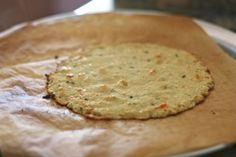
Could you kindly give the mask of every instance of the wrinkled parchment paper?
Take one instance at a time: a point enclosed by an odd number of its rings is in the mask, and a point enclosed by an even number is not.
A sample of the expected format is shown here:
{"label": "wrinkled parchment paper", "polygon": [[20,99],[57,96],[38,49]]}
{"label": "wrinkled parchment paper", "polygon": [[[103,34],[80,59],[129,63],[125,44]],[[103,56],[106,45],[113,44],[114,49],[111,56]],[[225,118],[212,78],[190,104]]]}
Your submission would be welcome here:
{"label": "wrinkled parchment paper", "polygon": [[[0,39],[0,149],[4,157],[16,156],[21,157],[60,157],[69,156],[73,157],[84,156],[89,157],[99,156],[103,157],[110,156],[122,157],[127,156],[133,157],[154,156],[160,156],[194,150],[222,143],[236,142],[236,62],[222,51],[190,18],[171,16],[129,15],[109,13],[109,14],[89,15],[55,23],[53,22],[36,26],[28,24],[21,29],[7,36]],[[41,98],[46,94],[45,86],[47,78],[43,75],[54,71],[57,63],[70,55],[80,53],[81,49],[99,44],[121,43],[122,42],[145,42],[162,44],[166,46],[187,50],[192,53],[204,63],[210,70],[215,82],[215,88],[203,103],[192,109],[174,116],[160,119],[141,120],[89,120],[65,108],[56,104],[51,100]]]}

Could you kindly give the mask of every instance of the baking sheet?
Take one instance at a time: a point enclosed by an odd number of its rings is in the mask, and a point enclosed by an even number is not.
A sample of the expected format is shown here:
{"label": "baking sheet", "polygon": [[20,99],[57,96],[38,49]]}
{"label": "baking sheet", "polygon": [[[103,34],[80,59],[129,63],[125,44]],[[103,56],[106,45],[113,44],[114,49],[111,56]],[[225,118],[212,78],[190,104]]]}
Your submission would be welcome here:
{"label": "baking sheet", "polygon": [[[200,148],[224,142],[229,143],[235,140],[235,126],[231,126],[236,119],[232,113],[236,109],[231,106],[234,101],[232,97],[234,93],[230,95],[224,95],[230,93],[221,93],[221,99],[217,99],[217,97],[209,98],[206,100],[216,99],[217,105],[209,106],[206,109],[206,102],[199,106],[193,111],[189,111],[182,114],[165,119],[143,121],[142,123],[135,121],[126,122],[120,121],[103,121],[94,123],[70,112],[66,109],[57,106],[44,100],[38,99],[44,92],[43,85],[45,83],[41,77],[37,80],[40,88],[35,88],[33,84],[31,89],[24,89],[24,82],[31,82],[28,80],[22,81],[25,77],[21,78],[22,79],[16,78],[22,82],[16,86],[22,87],[13,89],[14,92],[16,92],[14,97],[12,97],[12,90],[10,93],[10,98],[5,95],[1,95],[4,99],[2,100],[7,100],[1,109],[7,113],[0,116],[10,123],[4,123],[11,129],[4,135],[15,135],[11,138],[15,139],[12,141],[5,139],[0,146],[4,145],[4,152],[9,154],[10,153],[27,154],[32,156],[32,151],[38,155],[42,155],[42,151],[48,155],[65,155],[68,151],[63,150],[63,146],[72,147],[72,152],[79,152],[84,151],[84,155],[89,152],[85,150],[94,150],[98,151],[95,146],[105,145],[108,144],[95,140],[100,138],[109,140],[110,144],[114,144],[114,148],[108,147],[108,153],[102,149],[99,150],[102,155],[109,155],[109,153],[115,153],[123,145],[122,141],[129,144],[137,144],[137,146],[132,147],[132,153],[126,147],[124,153],[130,152],[130,156],[138,154],[134,154],[137,148],[145,148],[137,153],[141,156],[149,152],[161,155],[167,153],[173,153]],[[195,52],[197,56],[201,57],[208,56],[208,59],[204,58],[205,62],[214,61],[214,64],[208,63],[210,65],[209,69],[219,73],[214,75],[222,77],[226,81],[231,78],[232,83],[235,78],[234,67],[229,68],[228,65],[235,65],[235,61],[233,61],[226,55],[222,55],[223,52],[207,37],[199,28],[186,19],[187,26],[190,26],[191,33],[190,37],[194,37],[194,39],[190,39],[180,33],[186,33],[184,32],[179,32],[181,27],[177,25],[178,31],[174,29],[174,33],[177,35],[184,36],[180,42],[169,38],[173,35],[167,33],[167,38],[163,39],[149,34],[149,38],[140,38],[140,35],[137,41],[157,42],[161,42],[165,45],[170,45],[170,46],[189,50]],[[25,76],[32,75],[32,70],[37,68],[36,73],[42,75],[53,70],[55,62],[52,58],[51,60],[45,59],[42,63],[41,61],[20,65],[16,67],[7,69],[3,76],[13,70],[20,74],[24,73]],[[120,36],[112,38],[116,41],[136,41],[138,32],[132,32],[135,37],[124,37]],[[20,148],[19,137],[12,133],[12,131],[19,128],[24,130],[19,130],[20,137],[24,136],[25,140]],[[230,103],[224,107],[222,112],[220,107],[223,102],[222,98],[229,98],[233,100],[226,100]],[[82,142],[86,141],[89,139],[94,141],[87,143],[79,143],[75,148],[74,144],[74,140]],[[145,142],[138,145],[135,141],[123,141],[124,139],[128,139],[133,138],[140,142],[140,141]],[[219,60],[223,61],[223,67],[215,68],[213,66],[217,64]],[[39,119],[43,124],[46,122],[45,126],[35,127],[38,122],[33,121]],[[33,126],[32,126],[27,129],[22,129],[26,126],[19,125],[31,122]],[[206,54],[198,54],[203,52],[210,53],[214,53],[213,60]],[[11,152],[8,150],[13,150],[15,144],[19,147],[19,152]],[[229,78],[224,78],[220,72],[226,73],[226,69],[229,73]],[[154,130],[156,130],[157,137],[149,135],[144,135],[142,134],[154,133]],[[98,38],[98,42],[103,43],[109,42],[106,38],[102,40]],[[205,123],[205,119],[200,116],[207,116],[208,120],[211,120],[210,123]],[[179,147],[176,147],[178,140],[185,143]],[[37,99],[28,97],[28,92],[33,95],[33,97],[37,96]],[[25,97],[25,93],[27,97],[24,104],[20,98]],[[187,124],[191,121],[197,119],[196,124]],[[48,146],[47,140],[53,140],[52,145]],[[169,19],[170,21],[163,20],[168,24],[172,23],[172,19]],[[164,31],[170,31],[171,28],[164,28],[162,25]],[[235,91],[235,86],[231,86],[231,92]],[[121,139],[116,144],[113,140],[119,139],[119,136]],[[203,47],[195,47],[196,42]],[[12,106],[13,107],[6,107],[10,101]],[[157,30],[155,33],[159,34],[164,33]],[[58,141],[62,142],[62,147],[57,143]],[[222,81],[218,80],[222,85],[224,88],[224,84]],[[89,135],[88,139],[84,139],[85,135]],[[67,135],[65,132],[64,127],[67,127]],[[135,16],[139,22],[140,21],[140,17]],[[21,95],[17,101],[14,99],[20,95]],[[78,39],[78,41],[83,40],[87,40],[85,35],[85,39]],[[86,45],[89,41],[81,42]],[[160,136],[168,134],[166,138]],[[55,52],[51,52],[50,55],[53,56]],[[59,125],[57,129],[55,130],[55,125]],[[31,138],[35,136],[38,141]],[[34,55],[35,59],[41,58]],[[180,135],[185,133],[187,137]],[[213,117],[212,111],[216,112]],[[33,142],[34,148],[30,147]],[[212,133],[211,127],[215,129]],[[13,148],[6,147],[7,144]],[[174,18],[177,21],[182,19]],[[141,130],[141,134],[136,132]],[[225,131],[229,131],[227,136]],[[148,139],[150,143],[145,143]],[[105,28],[101,30],[104,33]],[[191,119],[187,121],[186,118],[190,118]],[[99,34],[99,33],[92,29],[91,31],[94,31]],[[136,138],[132,136],[133,133],[136,137]],[[198,35],[200,31],[202,35]],[[164,124],[168,121],[168,125]],[[95,147],[89,148],[91,145]],[[175,148],[171,148],[171,146],[175,146]],[[160,127],[155,125],[160,124]],[[221,127],[225,124],[226,127]],[[176,137],[178,132],[179,133],[178,137]],[[163,18],[156,18],[159,20]],[[216,128],[220,130],[215,131]],[[82,146],[81,149],[77,147]],[[4,90],[7,88],[5,85]],[[57,148],[62,148],[62,150],[58,149]],[[187,41],[188,45],[185,45]],[[94,44],[93,42],[88,44]],[[29,73],[26,73],[28,69]],[[23,108],[19,108],[23,105]],[[24,110],[25,107],[28,110]],[[13,110],[13,113],[9,109]],[[57,135],[61,133],[61,136]],[[48,135],[54,135],[52,137]],[[173,141],[174,138],[177,141]],[[197,139],[198,143],[195,143]],[[50,148],[54,148],[51,151]],[[62,53],[67,53],[63,51]],[[23,104],[20,105],[19,102]],[[231,107],[230,109],[226,107]],[[50,130],[51,132],[46,132]],[[211,93],[210,97],[212,97]],[[188,128],[188,130],[184,129]],[[191,130],[191,132],[187,131]],[[203,136],[208,135],[210,136]]]}

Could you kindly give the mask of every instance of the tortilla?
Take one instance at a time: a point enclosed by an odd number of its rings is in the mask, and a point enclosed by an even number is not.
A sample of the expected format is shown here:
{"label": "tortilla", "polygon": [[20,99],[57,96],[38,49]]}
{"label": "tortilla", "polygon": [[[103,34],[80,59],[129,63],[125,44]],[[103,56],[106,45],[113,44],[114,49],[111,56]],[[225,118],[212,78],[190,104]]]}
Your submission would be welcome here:
{"label": "tortilla", "polygon": [[213,87],[213,81],[209,73],[207,68],[202,65],[195,57],[185,51],[173,49],[153,44],[136,44],[123,44],[101,47],[96,47],[86,52],[82,56],[71,58],[61,63],[56,72],[49,75],[48,80],[48,91],[55,99],[58,103],[66,106],[76,112],[88,117],[98,119],[146,119],[151,118],[164,117],[181,112],[193,107],[202,100],[209,94],[209,90]]}

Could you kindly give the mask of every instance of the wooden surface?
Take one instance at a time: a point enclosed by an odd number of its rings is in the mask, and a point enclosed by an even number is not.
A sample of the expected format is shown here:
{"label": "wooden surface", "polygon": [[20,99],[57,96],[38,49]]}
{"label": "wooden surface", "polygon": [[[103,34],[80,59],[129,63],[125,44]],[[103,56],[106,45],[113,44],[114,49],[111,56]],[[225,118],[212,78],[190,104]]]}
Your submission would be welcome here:
{"label": "wooden surface", "polygon": [[[130,156],[159,155],[170,154],[197,149],[221,143],[230,143],[236,140],[235,114],[236,110],[235,102],[236,94],[236,62],[226,54],[189,18],[170,16],[123,15],[115,14],[103,14],[83,17],[78,21],[63,22],[48,26],[43,25],[36,27],[28,26],[14,34],[0,40],[1,68],[0,78],[1,96],[0,120],[4,122],[0,131],[2,153],[7,156],[22,155],[34,156],[34,154],[40,155],[42,149],[49,156],[62,156],[69,153],[86,155],[109,156],[116,154],[120,156]],[[55,70],[56,61],[52,58],[57,54],[61,57],[76,53],[77,48],[83,48],[98,44],[108,44],[122,42],[145,42],[156,43],[175,48],[183,49],[192,53],[208,67],[215,81],[215,88],[204,102],[193,109],[169,118],[140,121],[93,121],[84,118],[41,98],[45,93],[45,79],[43,74]],[[92,145],[91,152],[87,147]],[[50,140],[50,145],[44,143]]]}

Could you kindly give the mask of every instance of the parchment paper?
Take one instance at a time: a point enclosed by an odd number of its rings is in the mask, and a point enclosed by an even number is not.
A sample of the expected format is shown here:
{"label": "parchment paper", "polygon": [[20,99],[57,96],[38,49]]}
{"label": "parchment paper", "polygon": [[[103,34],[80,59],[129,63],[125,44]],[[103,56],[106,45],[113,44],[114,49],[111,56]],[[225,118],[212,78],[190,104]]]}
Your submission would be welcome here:
{"label": "parchment paper", "polygon": [[[222,143],[236,142],[236,62],[221,50],[206,33],[189,18],[185,17],[169,16],[134,15],[110,13],[106,14],[89,15],[60,22],[34,26],[30,24],[0,40],[0,149],[4,157],[16,156],[44,157],[84,156],[89,157],[99,156],[103,157],[110,156],[122,157],[127,156],[133,157],[154,156],[159,156],[189,151]],[[72,112],[66,108],[56,105],[53,101],[41,98],[46,94],[45,86],[47,78],[43,75],[54,71],[57,63],[67,56],[78,53],[84,48],[99,44],[121,43],[122,42],[145,42],[162,44],[166,46],[187,50],[192,53],[208,67],[215,81],[215,88],[203,103],[190,110],[168,118],[144,120],[90,120]]]}

